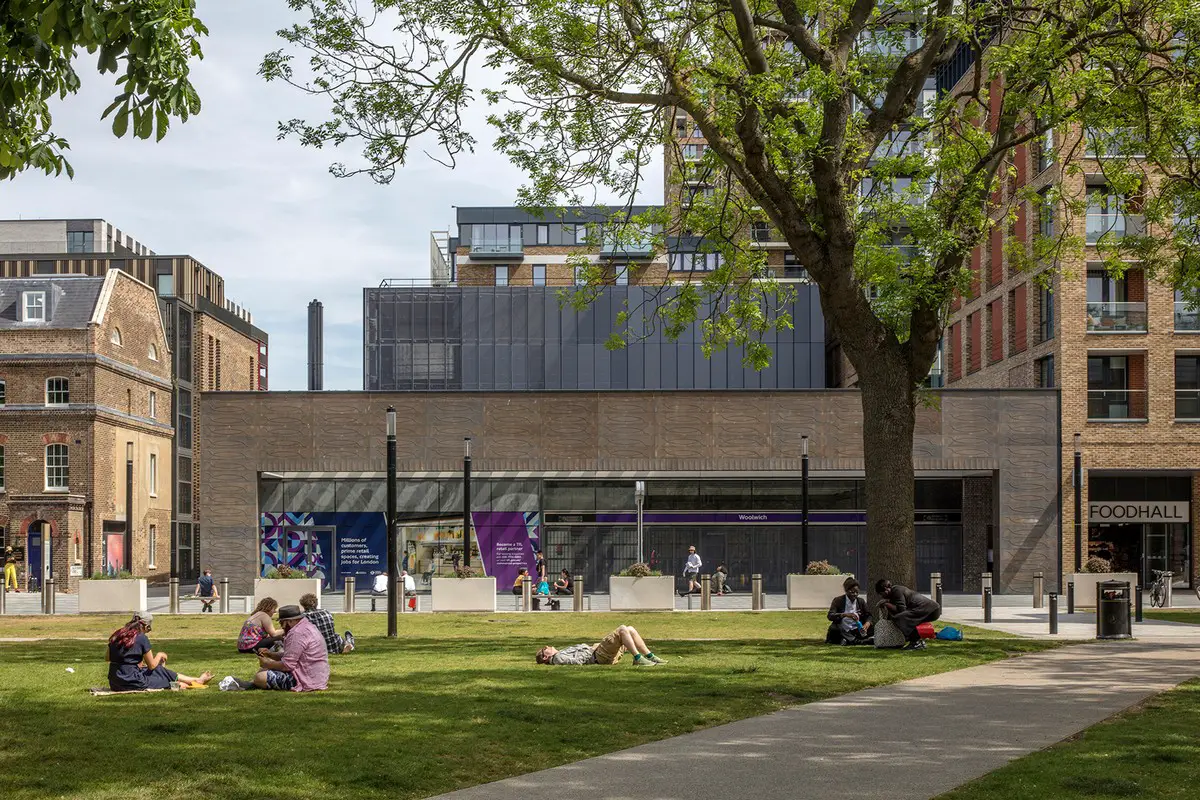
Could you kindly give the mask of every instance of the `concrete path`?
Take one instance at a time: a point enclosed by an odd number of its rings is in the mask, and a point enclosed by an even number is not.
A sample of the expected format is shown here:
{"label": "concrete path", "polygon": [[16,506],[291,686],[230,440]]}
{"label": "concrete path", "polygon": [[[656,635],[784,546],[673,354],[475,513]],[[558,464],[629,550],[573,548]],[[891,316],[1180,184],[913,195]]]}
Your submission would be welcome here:
{"label": "concrete path", "polygon": [[[1094,612],[1082,612],[1071,615],[1065,614],[1065,605],[1060,606],[1058,632],[1056,636],[1049,633],[1049,610],[1026,607],[993,607],[992,623],[983,623],[983,610],[977,605],[966,607],[948,606],[943,610],[942,623],[958,623],[1004,632],[1028,638],[1037,638],[1079,641],[1093,639],[1096,634],[1096,617]],[[1133,636],[1138,641],[1167,644],[1200,644],[1200,624],[1180,624],[1147,618],[1141,623],[1133,623]],[[1200,623],[1200,613],[1196,613],[1196,622]]]}
{"label": "concrete path", "polygon": [[[1168,647],[1139,642],[1115,642],[1074,646],[860,692],[445,795],[456,800],[558,800],[562,798],[688,800],[711,793],[730,800],[804,797],[808,800],[926,800],[1002,766],[1016,758],[1047,747],[1200,673],[1200,644]],[[880,742],[905,742],[901,752],[888,757],[879,756]],[[896,657],[923,657],[917,652]]]}

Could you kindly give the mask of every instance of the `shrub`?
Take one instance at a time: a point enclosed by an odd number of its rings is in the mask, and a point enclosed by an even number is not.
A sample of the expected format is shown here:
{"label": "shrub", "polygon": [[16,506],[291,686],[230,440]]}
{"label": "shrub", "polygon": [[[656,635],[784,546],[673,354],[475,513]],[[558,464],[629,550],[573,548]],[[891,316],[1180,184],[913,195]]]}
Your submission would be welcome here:
{"label": "shrub", "polygon": [[281,565],[268,570],[265,577],[269,579],[304,579],[310,577],[301,570],[294,569],[286,565]]}
{"label": "shrub", "polygon": [[122,570],[115,574],[111,574],[104,571],[98,571],[91,576],[91,580],[121,580],[130,579],[134,576],[127,570]]}
{"label": "shrub", "polygon": [[839,575],[843,574],[841,569],[835,565],[831,565],[827,560],[809,562],[807,566],[804,574],[811,575]]}
{"label": "shrub", "polygon": [[1110,560],[1096,556],[1090,556],[1087,560],[1084,566],[1084,572],[1089,573],[1111,573],[1114,571],[1112,562]]}
{"label": "shrub", "polygon": [[619,573],[619,577],[640,577],[661,576],[662,572],[653,570],[645,563],[638,562],[631,565]]}
{"label": "shrub", "polygon": [[462,579],[480,577],[480,575],[474,567],[468,566],[460,566],[456,568],[455,573],[456,577]]}

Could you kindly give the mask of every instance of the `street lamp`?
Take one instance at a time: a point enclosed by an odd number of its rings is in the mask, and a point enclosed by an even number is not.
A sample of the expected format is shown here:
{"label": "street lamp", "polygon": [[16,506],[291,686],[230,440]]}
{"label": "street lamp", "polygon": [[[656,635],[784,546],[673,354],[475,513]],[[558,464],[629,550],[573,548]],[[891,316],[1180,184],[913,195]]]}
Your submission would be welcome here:
{"label": "street lamp", "polygon": [[134,443],[129,440],[126,449],[126,527],[123,554],[124,563],[121,568],[133,572],[132,559],[133,519],[134,512],[133,489],[133,477],[134,473],[133,460]]}
{"label": "street lamp", "polygon": [[637,513],[637,559],[638,563],[644,563],[643,558],[643,511],[645,495],[645,482],[641,480],[635,481],[635,498]]}
{"label": "street lamp", "polygon": [[1081,440],[1081,434],[1074,433],[1074,485],[1075,517],[1074,521],[1075,569],[1077,573],[1082,571],[1082,548],[1083,544],[1082,533],[1082,494],[1083,482]]}
{"label": "street lamp", "polygon": [[802,438],[802,521],[801,562],[801,568],[807,570],[809,555],[809,458],[808,447],[809,437],[805,434]]}
{"label": "street lamp", "polygon": [[387,587],[388,625],[388,638],[397,638],[397,613],[398,609],[397,586],[398,573],[397,566],[396,518],[397,514],[397,436],[396,409],[389,405],[386,415],[387,506],[386,522],[387,526],[387,566],[388,576]]}
{"label": "street lamp", "polygon": [[471,549],[470,544],[471,516],[470,512],[471,504],[471,466],[472,462],[471,449],[471,437],[467,436],[464,440],[463,483],[463,567],[470,566]]}

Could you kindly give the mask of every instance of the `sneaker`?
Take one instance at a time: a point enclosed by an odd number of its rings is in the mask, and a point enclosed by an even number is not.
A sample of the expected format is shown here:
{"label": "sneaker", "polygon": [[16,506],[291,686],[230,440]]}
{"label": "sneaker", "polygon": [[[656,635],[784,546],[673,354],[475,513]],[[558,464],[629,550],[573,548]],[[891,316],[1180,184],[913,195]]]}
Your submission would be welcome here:
{"label": "sneaker", "polygon": [[921,650],[926,648],[926,643],[922,640],[917,640],[919,641],[912,642],[905,645],[902,649],[907,650]]}
{"label": "sneaker", "polygon": [[241,685],[234,676],[230,675],[221,680],[219,684],[219,689],[222,691],[239,691],[243,690]]}
{"label": "sneaker", "polygon": [[664,664],[668,662],[656,655],[652,654],[649,656],[643,658],[647,658],[655,664]]}
{"label": "sneaker", "polygon": [[355,647],[355,640],[353,634],[349,631],[345,631],[343,638],[347,647],[344,652],[354,651]]}
{"label": "sneaker", "polygon": [[634,666],[657,666],[657,662],[653,661],[646,657],[642,657],[634,660]]}

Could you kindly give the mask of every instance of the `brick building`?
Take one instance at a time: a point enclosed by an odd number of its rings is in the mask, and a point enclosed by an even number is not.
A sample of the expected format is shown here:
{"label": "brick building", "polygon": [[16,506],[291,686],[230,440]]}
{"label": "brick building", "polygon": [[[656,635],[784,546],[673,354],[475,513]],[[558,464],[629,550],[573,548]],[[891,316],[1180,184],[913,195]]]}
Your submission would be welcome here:
{"label": "brick building", "polygon": [[[159,311],[166,330],[171,361],[173,426],[177,433],[171,458],[175,482],[173,518],[179,573],[185,582],[198,575],[201,528],[198,482],[200,471],[198,445],[200,392],[224,390],[265,390],[268,385],[268,335],[253,324],[251,313],[226,297],[224,278],[189,255],[160,255],[103,220],[0,220],[0,278],[24,278],[61,275],[105,275],[112,269],[120,270],[151,286],[157,294]],[[171,541],[171,530],[162,536]]]}
{"label": "brick building", "polygon": [[[5,542],[19,551],[21,588],[39,585],[46,577],[54,577],[60,586],[73,590],[80,575],[129,567],[138,575],[165,574],[169,567],[174,477],[172,466],[173,425],[171,353],[153,288],[123,272],[114,269],[102,277],[48,276],[0,281],[0,526]],[[131,564],[124,564],[124,538],[129,512],[126,502],[126,458],[130,451],[134,461]]]}

